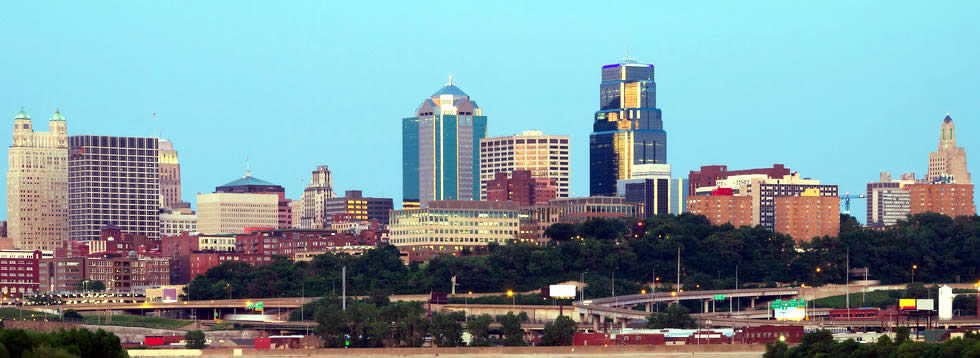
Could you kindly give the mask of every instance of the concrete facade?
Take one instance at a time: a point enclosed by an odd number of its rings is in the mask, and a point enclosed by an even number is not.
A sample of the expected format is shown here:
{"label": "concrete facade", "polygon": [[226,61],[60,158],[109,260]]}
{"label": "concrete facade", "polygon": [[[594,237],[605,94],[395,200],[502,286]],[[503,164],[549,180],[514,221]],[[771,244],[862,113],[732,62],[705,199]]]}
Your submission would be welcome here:
{"label": "concrete facade", "polygon": [[519,220],[518,216],[519,205],[514,202],[495,202],[452,200],[426,202],[420,209],[396,210],[392,213],[389,229],[391,244],[408,253],[409,261],[423,261],[434,255],[443,253],[456,254],[467,248],[472,249],[486,246],[492,243],[503,245],[518,238]]}
{"label": "concrete facade", "polygon": [[328,216],[325,211],[327,199],[336,197],[332,184],[332,174],[326,165],[320,165],[312,172],[310,181],[304,190],[300,200],[302,209],[299,211],[294,211],[294,217],[299,215],[300,219],[299,228],[308,229],[317,229],[327,227]]}
{"label": "concrete facade", "polygon": [[33,130],[30,116],[22,110],[14,119],[13,141],[8,151],[7,194],[7,235],[12,241],[15,248],[52,251],[68,238],[69,231],[68,222],[69,211],[68,202],[68,147],[66,123],[63,116],[58,112],[48,121],[49,132],[37,132]]}
{"label": "concrete facade", "polygon": [[496,173],[502,172],[510,174],[517,170],[529,170],[534,178],[550,178],[556,181],[558,198],[565,198],[569,196],[569,150],[568,146],[569,136],[553,135],[545,135],[538,131],[526,131],[517,135],[481,139],[480,144],[480,200],[487,200],[488,183],[496,178]]}
{"label": "concrete facade", "polygon": [[955,132],[955,126],[950,116],[947,114],[942,123],[939,144],[936,152],[929,153],[929,160],[928,173],[926,179],[930,182],[941,182],[963,184],[971,184],[972,182],[970,174],[967,170],[967,164],[965,148],[957,146]]}
{"label": "concrete facade", "polygon": [[245,229],[250,227],[277,228],[279,221],[279,197],[275,194],[231,193],[212,193],[208,194],[198,194],[197,198],[198,212],[198,230],[204,235],[221,234],[238,234],[245,233]]}

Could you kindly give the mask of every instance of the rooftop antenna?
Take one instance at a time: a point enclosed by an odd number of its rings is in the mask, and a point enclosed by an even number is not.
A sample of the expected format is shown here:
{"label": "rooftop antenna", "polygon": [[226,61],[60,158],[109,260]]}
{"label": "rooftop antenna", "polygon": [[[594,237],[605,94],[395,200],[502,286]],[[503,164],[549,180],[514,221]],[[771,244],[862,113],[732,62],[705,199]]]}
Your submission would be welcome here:
{"label": "rooftop antenna", "polygon": [[160,138],[160,137],[157,114],[155,112],[151,114],[154,122],[154,137],[158,139]]}
{"label": "rooftop antenna", "polygon": [[453,84],[453,77],[451,72],[450,71],[449,77],[449,81],[447,85],[450,86],[454,85]]}
{"label": "rooftop antenna", "polygon": [[247,155],[246,158],[246,173],[245,177],[250,177],[250,163]]}
{"label": "rooftop antenna", "polygon": [[627,62],[630,61],[630,56],[629,49],[627,46],[626,53],[626,57],[625,59]]}

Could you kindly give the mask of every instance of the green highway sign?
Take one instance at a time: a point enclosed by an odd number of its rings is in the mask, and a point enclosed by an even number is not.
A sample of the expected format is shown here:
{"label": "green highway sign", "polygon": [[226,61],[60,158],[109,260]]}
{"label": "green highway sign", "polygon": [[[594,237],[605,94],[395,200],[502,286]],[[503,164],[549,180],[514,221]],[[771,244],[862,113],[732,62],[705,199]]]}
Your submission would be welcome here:
{"label": "green highway sign", "polygon": [[724,300],[726,298],[724,294],[718,294],[714,295],[714,300]]}
{"label": "green highway sign", "polygon": [[780,309],[797,308],[806,308],[806,301],[803,299],[793,299],[785,301],[781,300],[776,300],[772,301],[771,305],[772,309],[776,310]]}

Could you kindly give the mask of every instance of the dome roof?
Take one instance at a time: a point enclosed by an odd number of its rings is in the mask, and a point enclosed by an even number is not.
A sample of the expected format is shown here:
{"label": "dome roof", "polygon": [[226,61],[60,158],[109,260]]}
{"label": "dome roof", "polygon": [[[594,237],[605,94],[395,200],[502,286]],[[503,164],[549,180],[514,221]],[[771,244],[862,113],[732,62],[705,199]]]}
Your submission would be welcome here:
{"label": "dome roof", "polygon": [[445,86],[433,94],[432,97],[437,97],[443,95],[463,96],[464,97],[469,96],[460,89],[454,85],[450,83]]}
{"label": "dome roof", "polygon": [[53,121],[65,121],[65,120],[62,114],[61,115],[59,110],[56,110],[56,111],[53,116],[48,120]]}
{"label": "dome roof", "polygon": [[32,118],[24,111],[23,106],[16,116],[15,119],[25,119],[29,120]]}

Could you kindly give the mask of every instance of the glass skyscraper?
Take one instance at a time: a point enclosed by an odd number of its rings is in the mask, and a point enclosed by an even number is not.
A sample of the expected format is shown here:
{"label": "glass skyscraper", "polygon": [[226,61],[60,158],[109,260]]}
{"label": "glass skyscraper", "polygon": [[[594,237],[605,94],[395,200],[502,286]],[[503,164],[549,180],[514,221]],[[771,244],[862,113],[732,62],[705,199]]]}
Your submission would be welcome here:
{"label": "glass skyscraper", "polygon": [[486,137],[487,119],[475,102],[471,101],[469,96],[452,84],[451,77],[449,83],[424,101],[416,110],[415,116],[402,119],[403,173],[403,209],[419,208],[419,204],[434,200],[478,200],[480,196],[479,177],[479,141]]}
{"label": "glass skyscraper", "polygon": [[641,64],[627,58],[624,62],[603,66],[601,74],[600,95],[600,109],[595,113],[593,131],[590,137],[590,195],[615,196],[617,179],[631,179],[634,165],[666,163],[666,133],[663,129],[660,109],[656,108],[656,84],[654,80],[654,66],[650,64]]}

